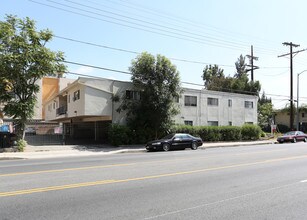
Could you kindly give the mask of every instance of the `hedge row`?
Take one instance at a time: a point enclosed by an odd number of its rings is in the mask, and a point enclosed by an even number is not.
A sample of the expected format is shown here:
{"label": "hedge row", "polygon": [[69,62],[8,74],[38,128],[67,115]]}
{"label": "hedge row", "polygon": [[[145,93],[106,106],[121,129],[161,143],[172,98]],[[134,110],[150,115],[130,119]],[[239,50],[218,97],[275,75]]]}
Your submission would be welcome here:
{"label": "hedge row", "polygon": [[[173,133],[188,133],[194,136],[201,137],[205,142],[228,141],[251,140],[255,140],[259,139],[262,132],[260,126],[247,124],[240,127],[236,126],[193,126],[181,125],[173,127],[170,132]],[[135,144],[144,143],[150,141],[145,138],[146,136],[143,130],[141,135],[136,132],[130,130],[127,126],[112,124],[109,129],[108,138],[111,144],[116,146],[130,144]]]}
{"label": "hedge row", "polygon": [[172,130],[173,133],[188,133],[194,136],[198,136],[202,138],[204,142],[205,141],[211,142],[218,141],[227,141],[250,140],[255,140],[259,139],[262,132],[261,128],[259,127],[260,126],[247,124],[240,127],[238,126],[190,126],[182,125],[174,127]]}

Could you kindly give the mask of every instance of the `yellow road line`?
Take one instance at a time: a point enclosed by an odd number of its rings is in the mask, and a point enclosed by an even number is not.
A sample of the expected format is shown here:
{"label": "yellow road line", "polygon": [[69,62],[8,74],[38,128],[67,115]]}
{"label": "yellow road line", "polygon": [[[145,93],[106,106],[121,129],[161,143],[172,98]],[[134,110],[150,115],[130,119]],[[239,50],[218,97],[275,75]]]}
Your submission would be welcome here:
{"label": "yellow road line", "polygon": [[[30,175],[48,173],[52,173],[70,171],[87,170],[92,169],[109,168],[116,167],[129,166],[146,164],[155,163],[175,162],[185,160],[193,159],[198,158],[198,159],[205,158],[213,158],[218,156],[211,157],[205,156],[204,157],[200,157],[178,158],[170,160],[149,161],[145,162],[136,163],[118,164],[105,165],[84,167],[72,168],[59,169],[49,170],[34,171],[24,172],[12,173],[4,174],[0,174],[0,177],[6,177],[24,175]],[[256,154],[267,153],[272,151],[260,151],[262,152],[258,152],[248,153],[249,152],[235,154],[237,155]],[[285,151],[283,150],[271,150],[274,151]]]}
{"label": "yellow road line", "polygon": [[255,162],[229,165],[225,166],[208,168],[195,170],[186,171],[171,173],[147,176],[117,180],[103,180],[91,182],[88,182],[72,184],[56,186],[37,188],[22,190],[7,192],[0,192],[0,197],[4,197],[21,195],[35,193],[52,191],[84,187],[101,185],[115,183],[121,183],[125,182],[138,181],[152,179],[167,177],[182,175],[192,174],[196,173],[212,171],[219,170],[235,168],[239,167],[250,166],[254,165],[271,163],[290,160],[300,159],[307,158],[307,155],[301,155],[303,156],[298,156],[283,158],[274,159]]}
{"label": "yellow road line", "polygon": [[86,170],[90,169],[107,168],[114,167],[129,166],[136,165],[136,163],[130,163],[126,164],[116,164],[110,165],[92,166],[87,167],[69,168],[61,169],[49,170],[35,171],[25,172],[13,173],[5,174],[1,174],[0,177],[16,176],[21,175],[26,175],[39,174],[44,173],[61,172],[69,171]]}

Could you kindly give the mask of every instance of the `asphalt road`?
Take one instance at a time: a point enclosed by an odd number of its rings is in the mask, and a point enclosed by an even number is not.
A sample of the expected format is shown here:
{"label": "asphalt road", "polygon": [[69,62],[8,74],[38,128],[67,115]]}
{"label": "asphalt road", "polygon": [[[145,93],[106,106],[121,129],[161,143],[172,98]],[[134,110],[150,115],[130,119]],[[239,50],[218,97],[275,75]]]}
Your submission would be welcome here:
{"label": "asphalt road", "polygon": [[0,161],[0,220],[24,219],[134,219],[228,219],[258,219],[307,219],[307,143],[297,143],[295,144],[284,144],[206,149],[194,151],[190,150],[181,151],[119,154],[106,156],[97,156],[73,158],[17,160]]}

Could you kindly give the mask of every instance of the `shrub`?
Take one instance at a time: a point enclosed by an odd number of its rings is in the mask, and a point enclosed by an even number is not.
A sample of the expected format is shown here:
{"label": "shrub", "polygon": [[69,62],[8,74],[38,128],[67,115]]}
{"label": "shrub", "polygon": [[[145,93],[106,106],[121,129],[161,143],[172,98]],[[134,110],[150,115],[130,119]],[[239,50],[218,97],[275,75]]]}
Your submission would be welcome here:
{"label": "shrub", "polygon": [[245,140],[256,140],[260,138],[260,135],[262,131],[261,128],[257,125],[246,124],[242,126],[241,131],[242,139]]}
{"label": "shrub", "polygon": [[206,133],[207,138],[205,140],[207,139],[207,141],[220,141],[221,139],[220,128],[217,126],[207,126],[206,131],[207,131],[207,135]]}
{"label": "shrub", "polygon": [[127,126],[115,124],[111,124],[108,131],[108,139],[111,144],[115,146],[123,145],[125,144],[129,144],[132,137],[130,136],[131,132],[129,128]]}
{"label": "shrub", "polygon": [[224,141],[234,141],[241,140],[241,127],[233,126],[224,126],[220,127],[221,140]]}
{"label": "shrub", "polygon": [[27,142],[25,141],[26,140],[21,139],[17,140],[17,149],[19,152],[23,152],[25,147],[27,146]]}

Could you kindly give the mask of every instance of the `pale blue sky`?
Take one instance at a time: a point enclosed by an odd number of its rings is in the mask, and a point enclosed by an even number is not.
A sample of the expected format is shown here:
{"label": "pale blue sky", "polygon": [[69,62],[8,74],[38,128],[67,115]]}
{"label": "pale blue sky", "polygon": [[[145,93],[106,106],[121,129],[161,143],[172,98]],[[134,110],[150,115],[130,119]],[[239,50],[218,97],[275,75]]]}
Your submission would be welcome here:
{"label": "pale blue sky", "polygon": [[[291,42],[301,45],[293,51],[307,48],[307,38],[306,27],[307,15],[306,11],[307,2],[302,0],[252,0],[248,1],[238,0],[17,0],[1,0],[0,15],[2,21],[7,13],[23,18],[27,16],[36,21],[38,29],[50,28],[55,35],[100,45],[101,47],[78,43],[58,38],[54,38],[47,46],[54,50],[62,50],[65,54],[66,60],[123,71],[127,72],[132,60],[138,55],[131,52],[141,52],[146,51],[154,55],[161,54],[171,59],[172,63],[176,65],[180,73],[181,81],[199,84],[203,84],[201,74],[206,64],[218,64],[224,71],[226,75],[233,75],[235,71],[235,63],[240,55],[250,54],[250,45],[254,46],[254,55],[260,58],[254,64],[261,68],[254,72],[254,79],[260,81],[263,90],[273,101],[275,109],[283,107],[288,103],[290,91],[289,57],[277,58],[277,56],[289,52],[289,47],[283,46],[282,42]],[[68,65],[69,71],[121,80],[130,80],[130,75],[100,70],[73,65]],[[294,97],[296,100],[296,74],[306,69],[307,51],[300,53],[294,57]],[[300,76],[300,103],[307,103],[307,73]],[[116,48],[127,51],[113,50],[105,47]],[[193,61],[194,62],[182,62],[177,59]],[[77,77],[68,74],[68,78]],[[191,87],[186,84],[181,84],[185,87]]]}

